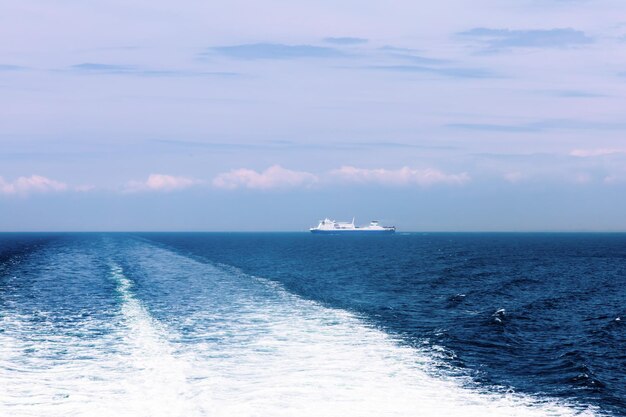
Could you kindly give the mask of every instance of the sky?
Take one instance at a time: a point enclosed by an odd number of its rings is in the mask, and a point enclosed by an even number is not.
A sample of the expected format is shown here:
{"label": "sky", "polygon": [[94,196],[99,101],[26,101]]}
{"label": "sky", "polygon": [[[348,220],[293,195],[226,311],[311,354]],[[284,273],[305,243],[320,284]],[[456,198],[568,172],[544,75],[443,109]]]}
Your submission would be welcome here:
{"label": "sky", "polygon": [[626,231],[626,3],[622,0],[441,0],[437,2],[326,0],[291,2],[282,0],[210,2],[195,0],[116,0],[88,2],[73,0],[27,0],[0,3],[0,231],[304,231],[326,217],[366,224],[373,218],[404,231]]}

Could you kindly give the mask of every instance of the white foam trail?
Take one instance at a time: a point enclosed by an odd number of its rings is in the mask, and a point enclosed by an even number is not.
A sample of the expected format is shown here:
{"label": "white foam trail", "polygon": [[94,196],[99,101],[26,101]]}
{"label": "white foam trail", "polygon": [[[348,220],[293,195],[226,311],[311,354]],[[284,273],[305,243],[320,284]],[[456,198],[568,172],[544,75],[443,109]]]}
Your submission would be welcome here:
{"label": "white foam trail", "polygon": [[168,332],[159,322],[152,318],[145,308],[131,293],[132,282],[123,274],[121,267],[113,265],[111,274],[118,282],[118,291],[123,301],[121,307],[125,329],[124,337],[119,349],[121,355],[125,356],[124,365],[127,369],[119,381],[119,388],[123,393],[124,409],[117,411],[133,416],[145,415],[150,416],[186,416],[195,411],[190,400],[190,392],[185,375],[189,373],[188,364],[174,356],[173,349],[168,341]]}
{"label": "white foam trail", "polygon": [[[189,316],[182,325],[193,330],[193,336],[202,342],[184,345],[180,353],[191,364],[189,378],[196,401],[203,402],[210,399],[212,415],[227,416],[549,416],[595,415],[592,409],[578,410],[564,404],[521,395],[481,392],[478,388],[470,389],[471,381],[444,375],[437,371],[431,355],[399,344],[385,333],[371,327],[354,315],[342,310],[327,308],[289,293],[278,284],[214,267],[151,246],[148,252],[138,251],[136,258],[145,270],[183,282],[194,293],[205,293],[212,302],[203,310]],[[216,302],[217,294],[229,294],[224,299]],[[170,272],[166,265],[176,265]],[[203,276],[212,278],[205,280],[196,279]]]}

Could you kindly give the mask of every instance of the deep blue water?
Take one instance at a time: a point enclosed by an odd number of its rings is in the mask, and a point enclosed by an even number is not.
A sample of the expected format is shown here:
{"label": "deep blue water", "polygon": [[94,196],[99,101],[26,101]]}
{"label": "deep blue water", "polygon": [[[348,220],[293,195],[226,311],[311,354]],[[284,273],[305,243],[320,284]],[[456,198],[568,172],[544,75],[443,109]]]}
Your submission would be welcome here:
{"label": "deep blue water", "polygon": [[[390,236],[330,236],[299,233],[146,233],[142,234],[0,234],[0,339],[1,343],[0,383],[10,387],[0,402],[0,415],[93,415],[85,400],[124,416],[149,410],[156,397],[168,399],[146,415],[158,415],[173,403],[179,407],[162,415],[270,415],[281,409],[288,415],[341,415],[342,405],[372,402],[357,415],[380,415],[382,409],[394,415],[500,415],[560,415],[586,413],[626,416],[626,234],[398,234]],[[447,412],[426,412],[421,408],[442,389],[433,389],[443,382],[452,384],[443,398],[450,404]],[[374,391],[384,398],[398,397],[392,402],[375,398]],[[332,408],[316,410],[323,403]]]}

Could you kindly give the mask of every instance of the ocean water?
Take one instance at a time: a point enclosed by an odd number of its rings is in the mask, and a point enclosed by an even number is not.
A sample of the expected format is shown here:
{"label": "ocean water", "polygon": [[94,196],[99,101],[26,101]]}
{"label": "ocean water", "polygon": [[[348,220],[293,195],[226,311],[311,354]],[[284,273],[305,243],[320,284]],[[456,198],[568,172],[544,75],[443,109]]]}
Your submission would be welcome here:
{"label": "ocean water", "polygon": [[212,233],[200,234],[0,234],[0,416],[583,416],[626,416],[626,234],[398,234],[391,236],[320,236],[303,233]]}

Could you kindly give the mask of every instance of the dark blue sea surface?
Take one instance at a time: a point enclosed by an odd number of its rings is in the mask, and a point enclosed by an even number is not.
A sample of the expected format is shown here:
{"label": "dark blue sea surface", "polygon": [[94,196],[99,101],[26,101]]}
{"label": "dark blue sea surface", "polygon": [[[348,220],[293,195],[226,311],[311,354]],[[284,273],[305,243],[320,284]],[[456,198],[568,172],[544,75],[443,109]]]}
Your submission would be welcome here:
{"label": "dark blue sea surface", "polygon": [[247,415],[512,415],[626,415],[626,234],[599,234],[399,233],[388,236],[333,236],[298,233],[137,233],[133,234],[0,234],[0,385],[8,387],[0,397],[0,415]]}

